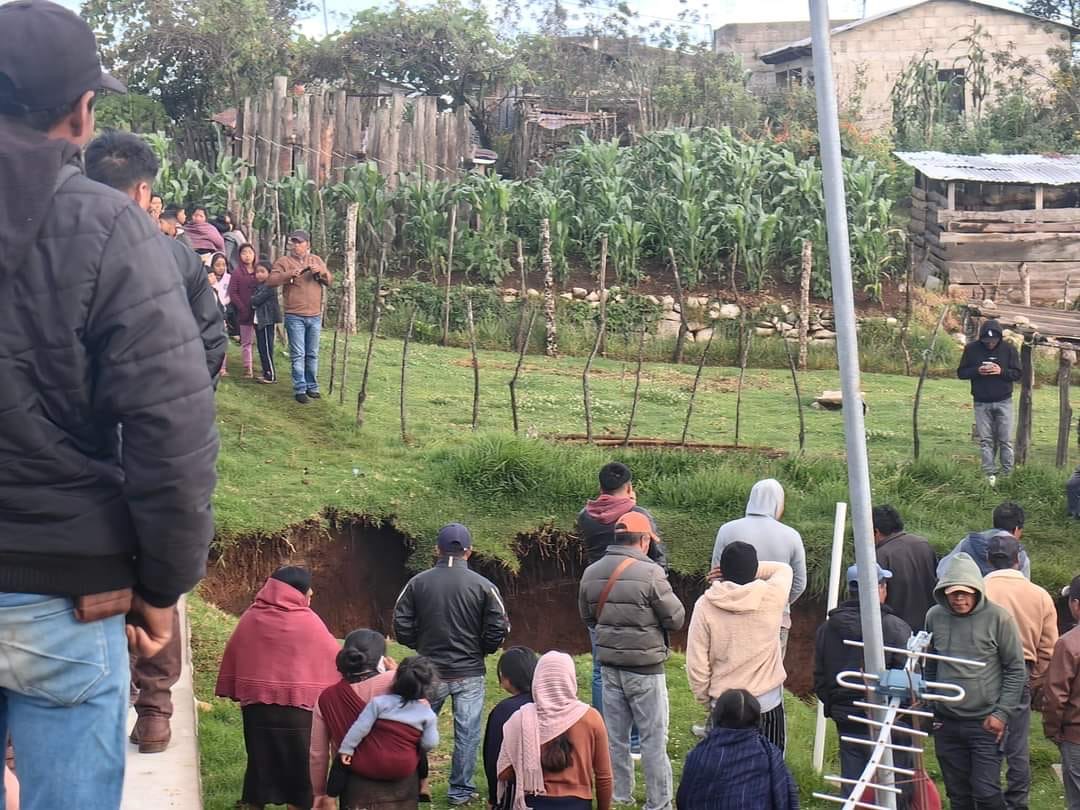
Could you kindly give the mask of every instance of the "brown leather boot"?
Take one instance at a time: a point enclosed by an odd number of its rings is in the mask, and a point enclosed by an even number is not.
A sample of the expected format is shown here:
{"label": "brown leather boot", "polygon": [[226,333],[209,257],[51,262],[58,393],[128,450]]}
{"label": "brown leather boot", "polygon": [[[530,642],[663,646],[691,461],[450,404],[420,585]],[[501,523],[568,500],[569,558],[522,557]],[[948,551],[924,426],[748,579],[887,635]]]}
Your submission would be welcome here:
{"label": "brown leather boot", "polygon": [[137,745],[139,753],[146,754],[157,753],[165,751],[171,739],[171,731],[169,718],[156,715],[146,715],[138,718],[129,738],[130,742]]}

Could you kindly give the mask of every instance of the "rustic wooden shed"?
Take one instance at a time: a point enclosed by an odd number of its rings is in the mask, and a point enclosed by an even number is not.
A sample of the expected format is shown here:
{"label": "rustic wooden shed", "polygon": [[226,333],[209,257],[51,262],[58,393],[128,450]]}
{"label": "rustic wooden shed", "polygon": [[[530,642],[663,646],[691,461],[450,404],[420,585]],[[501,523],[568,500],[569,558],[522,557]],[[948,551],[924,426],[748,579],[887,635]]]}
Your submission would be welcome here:
{"label": "rustic wooden shed", "polygon": [[1071,303],[1080,291],[1080,155],[962,155],[933,152],[895,152],[898,159],[915,169],[910,230],[913,244],[946,283],[968,291],[973,299],[993,298],[1029,304],[1033,301]]}

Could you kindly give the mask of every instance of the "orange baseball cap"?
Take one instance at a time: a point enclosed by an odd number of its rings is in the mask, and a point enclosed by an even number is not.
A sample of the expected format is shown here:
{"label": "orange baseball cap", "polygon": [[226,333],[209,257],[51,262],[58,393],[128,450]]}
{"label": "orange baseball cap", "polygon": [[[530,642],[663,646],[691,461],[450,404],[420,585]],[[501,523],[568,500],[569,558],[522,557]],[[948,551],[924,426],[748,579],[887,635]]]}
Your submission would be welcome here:
{"label": "orange baseball cap", "polygon": [[640,512],[630,511],[623,515],[618,521],[615,527],[615,534],[642,534],[646,535],[651,539],[657,539],[652,524],[648,516]]}

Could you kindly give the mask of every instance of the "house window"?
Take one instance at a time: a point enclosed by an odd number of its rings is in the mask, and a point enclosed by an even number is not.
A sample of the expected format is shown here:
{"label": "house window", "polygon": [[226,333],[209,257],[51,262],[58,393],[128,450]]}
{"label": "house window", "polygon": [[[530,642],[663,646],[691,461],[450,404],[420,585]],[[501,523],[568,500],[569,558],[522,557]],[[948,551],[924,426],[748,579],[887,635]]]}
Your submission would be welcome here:
{"label": "house window", "polygon": [[945,85],[943,96],[944,108],[962,117],[965,111],[965,102],[966,98],[964,69],[944,69],[937,72],[938,83]]}
{"label": "house window", "polygon": [[803,75],[802,68],[793,68],[788,70],[781,70],[776,73],[776,83],[778,87],[787,89],[792,86],[802,85],[803,81]]}

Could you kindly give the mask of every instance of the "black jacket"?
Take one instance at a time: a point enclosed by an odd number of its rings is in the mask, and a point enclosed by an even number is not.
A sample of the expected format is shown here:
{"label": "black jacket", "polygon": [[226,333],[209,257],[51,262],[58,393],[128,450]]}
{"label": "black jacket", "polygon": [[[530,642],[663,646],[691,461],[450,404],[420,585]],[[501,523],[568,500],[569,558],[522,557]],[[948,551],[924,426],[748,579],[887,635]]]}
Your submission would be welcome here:
{"label": "black jacket", "polygon": [[132,586],[153,605],[167,607],[203,577],[213,522],[210,504],[218,445],[211,383],[199,334],[173,264],[152,221],[128,197],[80,175],[63,175],[76,150],[68,144],[46,138],[0,118],[0,380],[0,591],[77,596]]}
{"label": "black jacket", "polygon": [[[860,671],[864,669],[864,649],[844,644],[844,639],[862,641],[861,615],[858,600],[852,599],[844,602],[830,612],[825,623],[819,627],[816,636],[813,680],[815,693],[824,705],[825,714],[840,722],[846,722],[849,714],[863,716],[864,712],[853,705],[854,701],[866,701],[866,694],[841,688],[836,681],[837,674],[846,670]],[[910,627],[886,605],[881,605],[883,637],[886,646],[906,648],[911,632]],[[906,656],[886,653],[886,667],[899,668],[905,664]]]}
{"label": "black jacket", "polygon": [[282,318],[276,289],[268,286],[264,283],[257,286],[251,297],[251,303],[256,323],[258,328],[271,327],[275,324],[282,322]]}
{"label": "black jacket", "polygon": [[881,567],[892,572],[893,576],[888,582],[887,605],[914,630],[921,630],[924,626],[926,613],[935,602],[933,592],[937,582],[937,556],[926,538],[901,531],[882,540],[876,545],[876,559]]}
{"label": "black jacket", "polygon": [[226,353],[227,339],[216,296],[209,284],[206,268],[197,254],[177,240],[161,235],[168,247],[178,268],[190,308],[200,332],[207,368],[211,377],[216,377],[221,368]]}
{"label": "black jacket", "polygon": [[[585,549],[587,564],[591,565],[604,557],[609,546],[614,544],[614,528],[617,522],[602,522],[588,512],[588,506],[579,512],[577,519],[577,530]],[[658,539],[651,541],[648,557],[667,571],[668,567],[665,544]],[[652,525],[654,534],[659,538],[655,520],[644,507],[634,506],[630,511],[642,513],[648,517]]]}
{"label": "black jacket", "polygon": [[400,594],[394,609],[394,630],[397,641],[432,659],[443,679],[485,675],[485,656],[497,651],[509,632],[509,622],[503,601],[496,586],[483,576],[470,570],[466,560],[459,557],[441,557],[434,567],[413,577]]}
{"label": "black jacket", "polygon": [[[1021,379],[1022,373],[1021,365],[1016,349],[1002,338],[992,352],[979,340],[972,341],[965,347],[957,373],[958,378],[970,380],[972,397],[976,403],[991,403],[1009,400],[1012,395],[1013,383]],[[999,375],[985,376],[978,373],[979,365],[990,360],[999,365],[1003,372]],[[985,323],[981,333],[987,328]]]}

